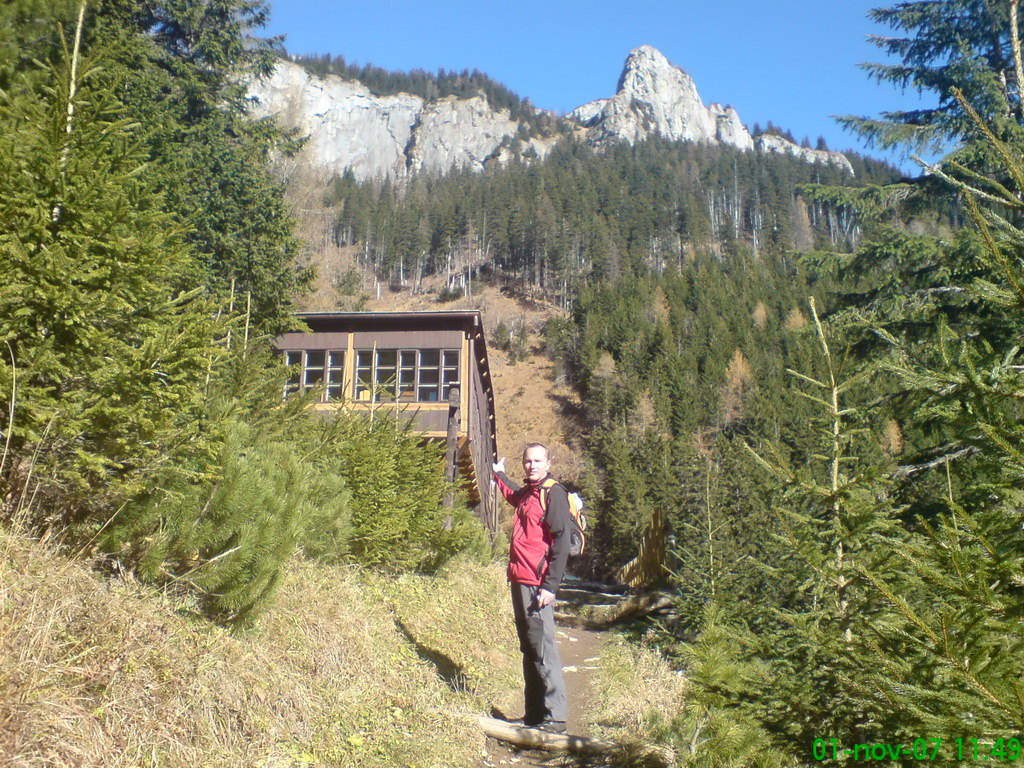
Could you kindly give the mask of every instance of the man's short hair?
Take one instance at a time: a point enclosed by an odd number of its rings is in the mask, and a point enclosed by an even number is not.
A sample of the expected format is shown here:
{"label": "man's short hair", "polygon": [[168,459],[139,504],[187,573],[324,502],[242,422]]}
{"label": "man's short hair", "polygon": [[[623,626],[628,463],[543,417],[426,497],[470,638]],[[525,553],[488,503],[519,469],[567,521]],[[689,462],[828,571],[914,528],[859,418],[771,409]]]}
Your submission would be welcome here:
{"label": "man's short hair", "polygon": [[531,442],[526,445],[523,452],[524,459],[527,451],[532,448],[540,448],[544,450],[546,458],[550,461],[551,457],[550,451],[546,445],[538,442]]}

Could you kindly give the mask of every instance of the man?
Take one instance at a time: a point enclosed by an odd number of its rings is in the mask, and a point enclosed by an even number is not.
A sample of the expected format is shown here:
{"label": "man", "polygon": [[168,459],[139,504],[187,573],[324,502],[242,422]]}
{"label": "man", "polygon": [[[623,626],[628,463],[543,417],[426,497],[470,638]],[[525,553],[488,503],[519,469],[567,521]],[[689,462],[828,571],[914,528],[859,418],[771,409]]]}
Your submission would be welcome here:
{"label": "man", "polygon": [[523,657],[525,713],[523,724],[558,733],[566,732],[567,704],[561,663],[555,636],[554,601],[564,573],[569,553],[571,519],[567,490],[559,483],[547,489],[547,510],[541,504],[541,486],[550,476],[550,457],[547,447],[539,443],[529,443],[521,458],[526,481],[520,487],[505,474],[503,457],[494,467],[495,480],[505,499],[515,507],[508,571],[516,627]]}

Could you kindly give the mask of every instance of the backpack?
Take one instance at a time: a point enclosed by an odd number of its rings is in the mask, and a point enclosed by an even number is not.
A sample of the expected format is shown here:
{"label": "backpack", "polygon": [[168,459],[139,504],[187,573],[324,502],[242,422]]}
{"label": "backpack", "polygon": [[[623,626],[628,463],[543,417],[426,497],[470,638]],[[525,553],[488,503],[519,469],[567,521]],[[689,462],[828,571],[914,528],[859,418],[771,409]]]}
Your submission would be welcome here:
{"label": "backpack", "polygon": [[[585,548],[585,532],[587,528],[587,521],[583,511],[584,503],[580,495],[574,492],[568,494],[570,516],[574,524],[573,528],[569,531],[570,539],[570,546],[569,553],[571,557],[582,554]],[[548,493],[550,488],[559,484],[557,480],[549,477],[540,487],[540,501],[546,515],[548,508]]]}

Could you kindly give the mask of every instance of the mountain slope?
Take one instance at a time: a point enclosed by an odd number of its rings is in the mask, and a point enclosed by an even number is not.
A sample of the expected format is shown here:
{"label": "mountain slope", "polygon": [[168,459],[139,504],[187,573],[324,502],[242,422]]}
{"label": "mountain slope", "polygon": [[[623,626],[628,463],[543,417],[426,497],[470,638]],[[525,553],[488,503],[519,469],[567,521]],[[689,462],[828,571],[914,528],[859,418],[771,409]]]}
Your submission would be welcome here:
{"label": "mountain slope", "polygon": [[[840,153],[803,148],[778,135],[751,136],[734,108],[702,103],[693,79],[651,46],[640,46],[628,55],[614,96],[581,106],[564,118],[552,118],[556,131],[538,131],[534,120],[513,118],[513,108],[493,108],[483,90],[469,96],[450,95],[432,99],[400,92],[374,93],[367,84],[333,75],[317,76],[295,62],[281,60],[271,77],[255,82],[250,90],[256,117],[275,115],[284,126],[310,137],[302,156],[310,166],[337,175],[349,170],[359,180],[386,178],[399,179],[422,173],[442,173],[458,167],[479,171],[491,164],[502,164],[516,157],[545,158],[556,143],[569,133],[598,148],[616,142],[635,143],[655,135],[671,140],[725,145],[748,151],[790,154],[807,163],[831,164],[853,174],[851,163]],[[515,110],[523,116],[522,104]]]}

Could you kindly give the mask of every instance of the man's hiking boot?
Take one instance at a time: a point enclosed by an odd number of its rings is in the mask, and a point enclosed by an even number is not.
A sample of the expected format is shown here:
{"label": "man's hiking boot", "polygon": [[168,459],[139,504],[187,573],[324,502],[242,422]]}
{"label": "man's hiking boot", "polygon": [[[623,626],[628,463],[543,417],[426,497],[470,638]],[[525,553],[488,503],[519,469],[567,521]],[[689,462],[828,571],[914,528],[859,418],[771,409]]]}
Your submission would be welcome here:
{"label": "man's hiking boot", "polygon": [[507,718],[503,717],[501,718],[511,725],[541,730],[554,734],[562,734],[566,733],[566,725],[565,721],[558,721],[547,719],[537,720],[524,717],[516,718]]}
{"label": "man's hiking boot", "polygon": [[506,718],[499,718],[510,724],[518,727],[537,728],[540,726],[543,721],[532,719],[528,719],[524,717],[514,718]]}
{"label": "man's hiking boot", "polygon": [[538,729],[554,734],[565,734],[567,729],[565,721],[545,720],[535,726]]}

